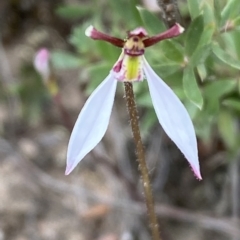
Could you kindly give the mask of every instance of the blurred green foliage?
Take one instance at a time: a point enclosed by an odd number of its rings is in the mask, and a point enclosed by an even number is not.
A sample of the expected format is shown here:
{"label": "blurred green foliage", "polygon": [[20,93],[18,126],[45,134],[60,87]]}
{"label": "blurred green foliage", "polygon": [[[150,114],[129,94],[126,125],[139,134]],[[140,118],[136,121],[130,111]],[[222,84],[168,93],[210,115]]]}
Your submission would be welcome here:
{"label": "blurred green foliage", "polygon": [[[190,19],[184,34],[175,39],[166,40],[146,50],[146,58],[155,70],[174,91],[184,103],[194,122],[198,137],[204,141],[210,140],[216,129],[222,140],[231,152],[236,152],[240,144],[239,129],[240,99],[239,95],[240,45],[239,41],[240,37],[240,0],[187,0],[187,7],[185,2],[179,5],[184,19]],[[103,42],[93,41],[86,37],[84,33],[87,26],[91,24],[102,31],[121,38],[125,37],[125,32],[140,25],[144,26],[151,36],[166,29],[162,22],[156,15],[141,7],[135,7],[140,3],[136,0],[124,0],[120,1],[95,1],[95,8],[90,2],[83,6],[62,6],[55,10],[57,14],[69,20],[84,17],[85,23],[74,27],[68,41],[76,48],[76,55],[64,52],[55,52],[52,59],[55,67],[60,68],[78,68],[85,70],[80,73],[79,84],[88,76],[89,82],[87,91],[89,93],[105,78],[118,57],[121,50]],[[144,135],[152,127],[157,120],[151,102],[146,82],[135,84],[138,105],[146,110],[141,122]],[[99,9],[104,9],[103,15]]]}
{"label": "blurred green foliage", "polygon": [[16,94],[20,97],[21,101],[21,110],[23,118],[28,120],[28,124],[31,126],[36,126],[39,122],[46,106],[50,104],[51,99],[49,94],[48,94],[41,78],[36,72],[33,68],[32,65],[25,63],[22,67],[21,71],[21,75],[24,76],[24,77],[20,83],[15,86],[15,88],[12,93],[15,95]]}

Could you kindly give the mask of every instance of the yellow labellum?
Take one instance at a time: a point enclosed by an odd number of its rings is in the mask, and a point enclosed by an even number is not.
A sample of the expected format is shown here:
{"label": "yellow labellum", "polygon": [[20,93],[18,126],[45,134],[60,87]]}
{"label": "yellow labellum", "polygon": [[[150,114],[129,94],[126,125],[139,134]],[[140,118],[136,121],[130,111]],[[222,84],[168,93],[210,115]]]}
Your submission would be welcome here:
{"label": "yellow labellum", "polygon": [[140,57],[132,56],[125,56],[126,66],[126,79],[124,80],[129,81],[137,81],[135,80],[139,78],[139,71],[141,66],[140,63]]}

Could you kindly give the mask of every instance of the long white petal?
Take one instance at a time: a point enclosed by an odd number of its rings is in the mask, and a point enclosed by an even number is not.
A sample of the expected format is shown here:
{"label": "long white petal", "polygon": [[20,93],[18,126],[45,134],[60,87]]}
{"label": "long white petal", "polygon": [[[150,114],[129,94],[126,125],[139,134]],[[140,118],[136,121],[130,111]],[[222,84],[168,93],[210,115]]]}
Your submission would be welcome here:
{"label": "long white petal", "polygon": [[104,135],[107,129],[109,122],[114,100],[116,90],[117,82],[114,78],[114,76],[110,73],[106,78],[91,95],[88,99],[78,117],[71,135],[68,147],[67,158],[67,165],[65,174],[68,175],[84,157],[88,153],[100,142]]}
{"label": "long white petal", "polygon": [[198,179],[202,179],[199,166],[197,144],[195,132],[191,119],[187,111],[184,106],[175,94],[170,88],[153,70],[144,58],[144,71],[148,82],[150,93],[152,100],[154,108],[160,123],[166,133],[183,153],[190,164],[195,174]]}

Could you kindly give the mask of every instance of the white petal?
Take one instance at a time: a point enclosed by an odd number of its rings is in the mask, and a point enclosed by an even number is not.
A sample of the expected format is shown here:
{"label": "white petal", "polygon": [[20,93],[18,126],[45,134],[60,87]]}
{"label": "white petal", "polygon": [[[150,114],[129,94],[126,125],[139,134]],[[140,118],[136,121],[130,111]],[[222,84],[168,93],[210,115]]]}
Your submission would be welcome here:
{"label": "white petal", "polygon": [[67,166],[65,174],[68,175],[84,157],[88,153],[100,142],[104,135],[107,129],[109,122],[114,100],[116,90],[117,82],[114,78],[114,76],[110,73],[106,78],[91,95],[88,99],[78,117],[71,135],[68,147],[67,158]]}
{"label": "white petal", "polygon": [[184,106],[175,94],[170,88],[153,70],[144,58],[144,71],[148,82],[150,93],[152,100],[154,108],[160,123],[166,133],[183,153],[190,164],[195,174],[198,179],[202,179],[200,172],[198,157],[198,153],[196,136],[194,128],[190,117],[187,111]]}

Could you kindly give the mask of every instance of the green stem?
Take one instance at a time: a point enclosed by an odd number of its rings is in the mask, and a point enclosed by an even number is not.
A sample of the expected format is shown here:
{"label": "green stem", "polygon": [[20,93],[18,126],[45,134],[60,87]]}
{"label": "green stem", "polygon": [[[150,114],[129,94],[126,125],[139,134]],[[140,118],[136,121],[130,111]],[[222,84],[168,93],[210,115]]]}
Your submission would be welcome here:
{"label": "green stem", "polygon": [[145,198],[146,202],[147,210],[149,218],[150,226],[153,240],[161,240],[160,238],[158,222],[154,208],[154,203],[153,194],[152,192],[148,170],[145,159],[144,148],[141,138],[138,120],[138,114],[136,106],[135,101],[132,83],[126,82],[124,82],[125,92],[127,104],[127,108],[129,113],[131,126],[134,140],[135,141],[137,158],[139,167],[139,170],[142,178]]}

